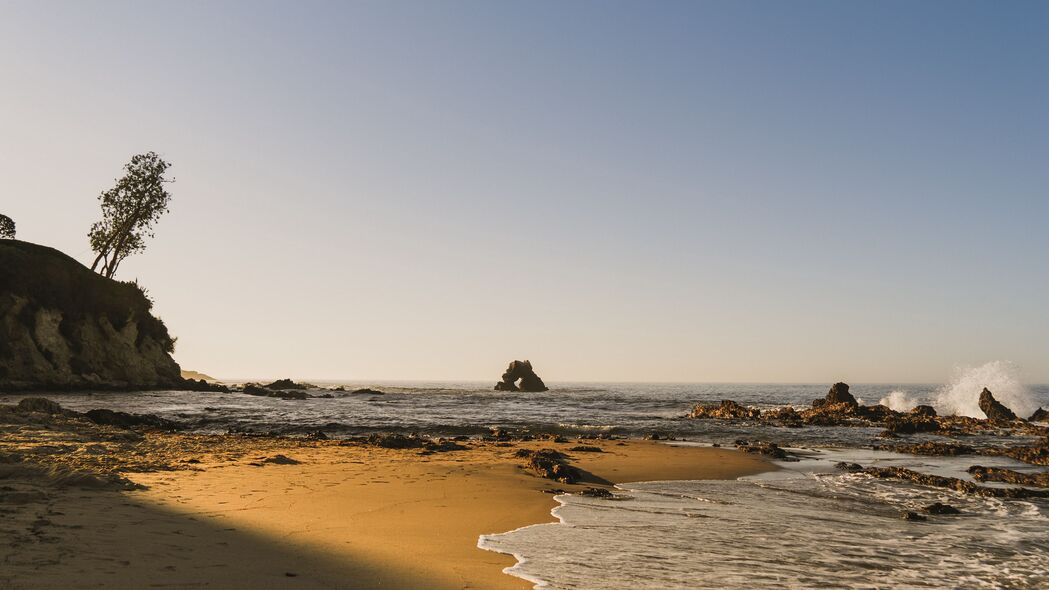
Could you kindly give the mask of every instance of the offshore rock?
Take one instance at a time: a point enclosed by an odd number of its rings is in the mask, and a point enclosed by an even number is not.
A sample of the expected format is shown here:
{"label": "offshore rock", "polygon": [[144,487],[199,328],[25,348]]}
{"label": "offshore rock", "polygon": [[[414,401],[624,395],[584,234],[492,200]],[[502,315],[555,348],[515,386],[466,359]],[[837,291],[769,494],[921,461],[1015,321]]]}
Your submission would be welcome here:
{"label": "offshore rock", "polygon": [[692,418],[740,419],[756,419],[760,417],[761,413],[759,409],[745,407],[732,400],[722,400],[718,405],[696,405],[688,416]]}
{"label": "offshore rock", "polygon": [[985,467],[977,465],[969,467],[968,472],[978,481],[989,481],[1009,483],[1017,485],[1049,488],[1049,473],[1039,473],[1035,474],[1018,472],[1010,469],[990,467]]}
{"label": "offshore rock", "polygon": [[833,385],[826,396],[821,400],[815,400],[812,407],[818,407],[827,404],[847,404],[854,407],[859,405],[855,397],[849,391],[849,385],[842,382],[838,382]]}
{"label": "offshore rock", "polygon": [[974,483],[955,478],[925,474],[905,468],[893,467],[868,467],[862,472],[872,477],[898,479],[909,481],[922,485],[950,489],[964,493],[991,497],[1017,499],[1038,497],[1039,498],[1049,497],[1049,490],[1032,490],[1024,488],[996,488],[980,486]]}
{"label": "offshore rock", "polygon": [[989,420],[1003,422],[1016,420],[1017,416],[1008,408],[996,400],[988,389],[984,388],[979,397],[979,407],[986,415]]}
{"label": "offshore rock", "polygon": [[548,390],[540,377],[535,373],[529,360],[520,361],[514,360],[509,365],[506,371],[502,376],[502,380],[495,385],[494,390],[501,391],[542,392]]}
{"label": "offshore rock", "polygon": [[918,416],[927,417],[937,417],[937,412],[932,406],[928,405],[918,405],[910,411],[910,414]]}
{"label": "offshore rock", "polygon": [[1034,422],[1049,422],[1049,410],[1039,407],[1028,419],[1029,421]]}
{"label": "offshore rock", "polygon": [[144,427],[165,430],[176,430],[181,426],[176,422],[150,414],[133,414],[105,409],[88,410],[84,415],[89,420],[100,425],[107,425],[127,429],[135,427]]}

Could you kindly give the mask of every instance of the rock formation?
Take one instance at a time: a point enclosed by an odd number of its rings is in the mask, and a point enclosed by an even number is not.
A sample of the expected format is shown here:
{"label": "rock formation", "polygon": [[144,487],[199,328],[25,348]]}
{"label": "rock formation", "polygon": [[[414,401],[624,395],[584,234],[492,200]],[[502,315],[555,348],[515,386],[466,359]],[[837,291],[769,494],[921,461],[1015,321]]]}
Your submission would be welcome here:
{"label": "rock formation", "polygon": [[1034,422],[1049,422],[1049,410],[1039,407],[1028,419],[1029,421]]}
{"label": "rock formation", "polygon": [[814,400],[813,407],[818,407],[824,405],[847,404],[853,407],[859,406],[857,400],[849,391],[849,385],[842,382],[838,382],[833,385],[824,399]]}
{"label": "rock formation", "polygon": [[986,415],[989,420],[994,421],[1013,421],[1018,418],[1011,410],[996,400],[988,389],[984,388],[979,397],[979,407]]}
{"label": "rock formation", "polygon": [[503,391],[543,392],[548,390],[540,377],[535,373],[529,360],[520,361],[514,360],[509,365],[500,382],[496,384],[494,390]]}
{"label": "rock formation", "polygon": [[[75,260],[54,249],[16,240],[1,240],[0,245],[0,390],[65,389],[182,389],[184,384],[178,364],[170,357],[175,343],[161,320],[150,314],[152,303],[136,283],[115,281],[92,272]],[[202,385],[195,381],[191,386],[198,389]]]}

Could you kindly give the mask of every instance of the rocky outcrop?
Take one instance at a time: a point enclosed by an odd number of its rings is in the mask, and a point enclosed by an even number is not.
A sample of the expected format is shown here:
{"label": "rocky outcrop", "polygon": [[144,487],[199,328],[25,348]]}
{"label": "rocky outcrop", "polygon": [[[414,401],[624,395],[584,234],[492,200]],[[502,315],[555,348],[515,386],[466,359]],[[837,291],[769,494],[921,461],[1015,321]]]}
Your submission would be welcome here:
{"label": "rocky outcrop", "polygon": [[825,398],[814,400],[813,407],[818,407],[823,405],[846,404],[855,407],[859,405],[855,397],[849,391],[849,385],[839,381],[832,386]]}
{"label": "rocky outcrop", "polygon": [[515,456],[526,459],[525,467],[533,471],[542,477],[558,481],[567,484],[573,484],[579,482],[582,477],[581,471],[567,463],[567,457],[555,449],[546,448],[537,450],[523,449],[516,451]]}
{"label": "rocky outcrop", "polygon": [[1001,498],[1042,498],[1049,497],[1049,490],[1032,490],[1025,488],[1003,488],[982,486],[956,478],[925,474],[910,469],[895,467],[866,467],[861,473],[877,478],[899,479],[930,487],[946,488],[962,493]]}
{"label": "rocky outcrop", "polygon": [[741,419],[755,419],[759,417],[761,413],[759,409],[753,408],[745,407],[732,400],[722,400],[719,405],[696,405],[688,417],[693,418]]}
{"label": "rocky outcrop", "polygon": [[986,415],[989,420],[1003,422],[1013,421],[1018,418],[1011,410],[996,400],[988,389],[984,388],[981,393],[979,399],[979,407]]}
{"label": "rocky outcrop", "polygon": [[500,382],[495,385],[494,390],[501,391],[542,392],[548,390],[540,377],[535,373],[529,360],[520,361],[514,360],[509,365]]}
{"label": "rocky outcrop", "polygon": [[178,364],[171,357],[175,342],[161,320],[151,314],[152,303],[136,283],[114,281],[92,272],[75,260],[54,249],[15,240],[1,240],[0,245],[0,390],[69,389],[143,389],[182,388],[183,382]]}
{"label": "rocky outcrop", "polygon": [[1028,419],[1029,421],[1034,422],[1049,422],[1049,410],[1039,407]]}
{"label": "rocky outcrop", "polygon": [[1004,468],[986,467],[975,465],[966,470],[978,481],[987,481],[1002,482],[1017,485],[1049,488],[1049,473],[1023,473]]}
{"label": "rocky outcrop", "polygon": [[85,420],[101,426],[109,426],[125,429],[178,430],[182,426],[177,422],[162,418],[152,414],[134,414],[106,409],[93,409],[83,413],[63,408],[59,403],[45,398],[33,397],[23,399],[15,406],[0,405],[0,423],[25,423],[27,420],[13,420],[13,418],[30,417],[28,423],[41,424],[55,424],[59,421],[74,421]]}

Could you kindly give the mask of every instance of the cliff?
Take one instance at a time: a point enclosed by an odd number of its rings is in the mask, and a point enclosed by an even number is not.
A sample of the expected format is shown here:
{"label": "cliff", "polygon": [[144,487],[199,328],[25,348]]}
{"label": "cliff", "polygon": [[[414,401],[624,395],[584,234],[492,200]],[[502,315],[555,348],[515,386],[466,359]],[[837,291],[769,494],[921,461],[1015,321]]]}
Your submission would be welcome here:
{"label": "cliff", "polygon": [[150,314],[152,303],[136,283],[120,282],[100,276],[70,257],[52,248],[15,240],[0,240],[0,390],[57,389],[150,389],[185,387],[178,364],[171,357],[175,343],[161,320]]}

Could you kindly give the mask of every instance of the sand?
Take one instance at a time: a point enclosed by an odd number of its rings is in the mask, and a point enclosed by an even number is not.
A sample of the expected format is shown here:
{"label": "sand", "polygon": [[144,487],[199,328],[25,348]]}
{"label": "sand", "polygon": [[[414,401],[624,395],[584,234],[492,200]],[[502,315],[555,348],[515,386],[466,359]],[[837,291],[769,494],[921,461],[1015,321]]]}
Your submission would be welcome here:
{"label": "sand", "polygon": [[[0,477],[0,535],[12,541],[0,547],[0,588],[259,588],[524,589],[532,584],[502,573],[514,558],[477,548],[478,536],[552,520],[553,495],[542,491],[557,487],[572,491],[593,485],[642,480],[734,478],[775,468],[758,457],[721,449],[670,446],[650,441],[523,442],[515,443],[469,442],[466,450],[425,454],[417,450],[284,439],[151,434],[136,442],[92,442],[73,452],[70,448],[83,442],[67,441],[63,455],[37,454],[56,463],[117,473],[148,489],[118,490],[129,484],[100,480],[94,489],[55,486],[53,477]],[[537,477],[513,455],[518,448],[557,448],[569,454],[572,464],[587,472],[588,484],[568,485]],[[603,453],[567,451],[577,444],[600,446]],[[296,462],[266,462],[280,454]]]}

